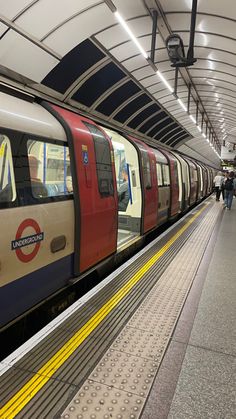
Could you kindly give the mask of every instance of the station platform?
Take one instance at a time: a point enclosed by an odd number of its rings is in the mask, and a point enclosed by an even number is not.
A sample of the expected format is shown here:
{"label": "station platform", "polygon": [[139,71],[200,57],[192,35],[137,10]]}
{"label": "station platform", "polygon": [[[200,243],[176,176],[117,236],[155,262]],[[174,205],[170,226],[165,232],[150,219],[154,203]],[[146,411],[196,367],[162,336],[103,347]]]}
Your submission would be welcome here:
{"label": "station platform", "polygon": [[23,345],[0,364],[1,395],[0,418],[122,419],[207,418],[236,419],[236,267],[235,248],[236,226],[236,199],[230,211],[224,210],[221,202],[215,202],[215,197],[211,196],[122,266]]}

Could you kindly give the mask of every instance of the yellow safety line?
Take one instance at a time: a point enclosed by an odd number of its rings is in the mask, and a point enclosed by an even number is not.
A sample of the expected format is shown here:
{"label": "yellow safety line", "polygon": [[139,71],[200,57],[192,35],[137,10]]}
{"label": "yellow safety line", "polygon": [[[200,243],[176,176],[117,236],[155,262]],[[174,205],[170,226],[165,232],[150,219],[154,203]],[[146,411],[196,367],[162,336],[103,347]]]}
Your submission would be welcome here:
{"label": "yellow safety line", "polygon": [[68,340],[58,352],[51,358],[47,362],[0,410],[0,417],[6,419],[14,418],[32,399],[38,392],[49,380],[52,376],[64,363],[83,342],[90,334],[106,317],[128,293],[133,287],[153,265],[170,247],[183,233],[203,211],[208,203],[206,203],[172,238],[153,256],[149,260],[118,292],[94,314],[82,328],[75,333],[73,337]]}

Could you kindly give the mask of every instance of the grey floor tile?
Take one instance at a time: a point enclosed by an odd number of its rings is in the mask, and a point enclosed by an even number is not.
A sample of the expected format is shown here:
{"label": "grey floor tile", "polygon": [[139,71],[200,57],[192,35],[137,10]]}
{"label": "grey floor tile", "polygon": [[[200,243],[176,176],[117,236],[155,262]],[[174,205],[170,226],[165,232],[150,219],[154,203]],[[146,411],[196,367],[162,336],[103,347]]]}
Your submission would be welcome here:
{"label": "grey floor tile", "polygon": [[201,375],[198,376],[182,373],[179,380],[177,388],[168,417],[168,419],[228,419],[236,419],[236,392],[235,385],[231,384],[226,385],[222,384],[217,384],[201,377]]}
{"label": "grey floor tile", "polygon": [[188,346],[183,364],[184,372],[187,375],[194,377],[194,375],[197,381],[200,376],[202,380],[209,381],[213,383],[226,385],[231,384],[235,384],[236,376],[236,357],[219,353],[201,348],[196,347]]}
{"label": "grey floor tile", "polygon": [[189,343],[196,346],[201,346],[213,349],[213,350],[236,355],[236,279],[231,278],[221,279],[209,273],[207,280],[205,284],[192,331]]}
{"label": "grey floor tile", "polygon": [[143,419],[167,419],[168,414],[175,391],[178,378],[181,367],[185,353],[186,345],[181,343],[175,342],[171,342],[157,375],[148,399],[141,417]]}

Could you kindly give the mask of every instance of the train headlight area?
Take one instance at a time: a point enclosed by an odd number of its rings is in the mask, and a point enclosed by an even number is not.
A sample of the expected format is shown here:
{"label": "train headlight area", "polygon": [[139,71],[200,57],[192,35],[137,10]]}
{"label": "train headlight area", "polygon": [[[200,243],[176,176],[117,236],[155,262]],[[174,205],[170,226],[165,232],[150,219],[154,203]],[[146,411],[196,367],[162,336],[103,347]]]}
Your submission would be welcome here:
{"label": "train headlight area", "polygon": [[210,197],[150,244],[57,318],[39,333],[1,363],[1,418],[52,418],[56,417],[71,418],[139,418],[169,342],[175,326],[215,226],[222,214],[222,208]]}

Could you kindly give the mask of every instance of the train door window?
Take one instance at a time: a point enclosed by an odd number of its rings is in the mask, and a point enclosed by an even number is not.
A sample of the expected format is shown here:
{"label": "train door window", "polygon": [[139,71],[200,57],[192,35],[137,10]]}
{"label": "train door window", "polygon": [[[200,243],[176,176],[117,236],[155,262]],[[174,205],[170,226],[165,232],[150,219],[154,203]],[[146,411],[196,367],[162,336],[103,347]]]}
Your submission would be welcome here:
{"label": "train door window", "polygon": [[178,185],[178,168],[176,160],[174,163],[174,169],[175,183],[176,184]]}
{"label": "train door window", "polygon": [[27,140],[28,158],[32,193],[35,198],[40,198],[65,196],[69,195],[73,192],[72,181],[70,170],[70,163],[69,150],[67,146],[56,143],[51,143],[33,140]]}
{"label": "train door window", "polygon": [[162,172],[161,164],[157,163],[156,165],[157,177],[158,182],[158,186],[162,186],[163,185],[163,181]]}
{"label": "train door window", "polygon": [[170,184],[170,179],[169,166],[165,164],[163,166],[162,164],[163,174],[163,182],[165,186],[169,186]]}
{"label": "train door window", "polygon": [[109,142],[101,130],[98,129],[95,125],[87,123],[88,122],[83,121],[91,133],[93,138],[95,151],[97,173],[98,183],[99,192],[102,197],[112,196],[114,195],[113,180],[112,164],[111,157],[111,150]]}
{"label": "train door window", "polygon": [[147,189],[151,189],[152,185],[151,178],[151,168],[148,153],[145,151],[141,151],[142,153],[142,163],[143,167],[144,183],[144,187]]}
{"label": "train door window", "polygon": [[10,142],[7,136],[0,134],[0,205],[6,203],[15,201],[16,197],[16,192],[15,181],[14,176],[13,165]]}

